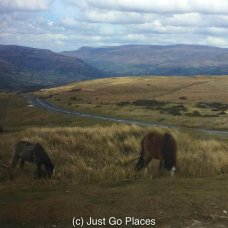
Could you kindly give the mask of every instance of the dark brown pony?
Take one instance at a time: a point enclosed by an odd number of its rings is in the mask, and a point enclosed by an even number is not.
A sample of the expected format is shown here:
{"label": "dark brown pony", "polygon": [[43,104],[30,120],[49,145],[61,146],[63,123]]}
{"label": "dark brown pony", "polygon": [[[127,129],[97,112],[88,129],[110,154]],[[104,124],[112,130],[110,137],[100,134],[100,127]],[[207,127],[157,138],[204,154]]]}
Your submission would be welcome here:
{"label": "dark brown pony", "polygon": [[145,135],[141,142],[141,154],[138,161],[136,165],[136,170],[139,171],[146,168],[152,159],[159,159],[160,161],[159,170],[161,169],[164,164],[165,169],[171,170],[172,177],[176,169],[176,157],[177,145],[175,140],[171,134],[169,133],[162,133],[155,131],[149,133]]}
{"label": "dark brown pony", "polygon": [[14,169],[17,165],[20,160],[20,167],[22,171],[23,169],[25,161],[26,162],[30,162],[35,163],[36,167],[37,165],[36,175],[39,179],[42,175],[42,171],[41,166],[43,165],[46,171],[47,178],[53,176],[55,172],[55,168],[52,162],[47,153],[41,144],[37,143],[32,143],[25,141],[20,141],[16,143],[15,148],[14,155],[11,167]]}

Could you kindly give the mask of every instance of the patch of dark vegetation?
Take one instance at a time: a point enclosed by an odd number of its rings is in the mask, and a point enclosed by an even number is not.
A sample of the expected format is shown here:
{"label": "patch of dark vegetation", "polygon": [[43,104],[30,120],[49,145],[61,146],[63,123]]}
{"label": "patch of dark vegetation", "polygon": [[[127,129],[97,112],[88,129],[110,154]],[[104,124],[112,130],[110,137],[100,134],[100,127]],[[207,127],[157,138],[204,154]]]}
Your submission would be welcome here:
{"label": "patch of dark vegetation", "polygon": [[124,106],[132,104],[128,101],[124,101],[116,103],[117,106]]}
{"label": "patch of dark vegetation", "polygon": [[170,103],[167,102],[154,100],[135,100],[137,101],[133,101],[132,103],[128,101],[125,101],[117,103],[118,106],[123,106],[132,104],[138,106],[142,106],[148,109],[155,110],[159,110],[161,114],[162,113],[165,113],[173,115],[182,115],[182,112],[187,112],[188,110],[183,104],[179,104],[168,107],[165,106]]}
{"label": "patch of dark vegetation", "polygon": [[137,100],[135,101],[131,104],[138,106],[143,106],[147,108],[153,109],[157,110],[155,109],[160,109],[162,107],[167,104],[167,102],[154,100]]}
{"label": "patch of dark vegetation", "polygon": [[61,101],[61,99],[60,98],[56,98],[53,100],[57,101]]}
{"label": "patch of dark vegetation", "polygon": [[80,88],[74,88],[76,89],[71,89],[70,92],[79,92],[83,90]]}
{"label": "patch of dark vegetation", "polygon": [[197,108],[210,108],[214,111],[226,111],[228,108],[228,104],[225,104],[217,102],[208,103],[202,102],[198,102],[196,105]]}
{"label": "patch of dark vegetation", "polygon": [[216,115],[226,115],[226,112],[224,111],[220,112]]}
{"label": "patch of dark vegetation", "polygon": [[190,113],[185,114],[190,117],[219,117],[221,115],[226,115],[226,113],[225,112],[221,112],[216,114],[205,114],[203,115],[197,110],[194,111]]}
{"label": "patch of dark vegetation", "polygon": [[201,117],[202,116],[200,112],[198,110],[194,110],[194,111],[190,113],[186,113],[187,116],[194,117]]}
{"label": "patch of dark vegetation", "polygon": [[174,107],[171,107],[167,112],[167,113],[172,115],[177,116],[181,115],[181,111],[178,109]]}
{"label": "patch of dark vegetation", "polygon": [[79,98],[75,96],[69,98],[71,99],[69,100],[74,101],[81,101],[81,98]]}
{"label": "patch of dark vegetation", "polygon": [[156,110],[161,109],[165,104],[166,106],[167,102],[154,100],[137,100],[132,102],[128,101],[122,101],[118,103],[115,104],[119,106],[131,105],[142,106],[149,109]]}
{"label": "patch of dark vegetation", "polygon": [[175,116],[182,115],[182,112],[187,112],[188,110],[184,105],[180,104],[179,105],[175,105],[170,107],[162,108],[160,111],[160,113],[167,113]]}
{"label": "patch of dark vegetation", "polygon": [[180,104],[169,107],[163,107],[165,106],[169,103],[168,102],[153,100],[138,100],[133,102],[134,105],[138,105],[145,106],[147,108],[155,110],[160,110],[160,113],[166,113],[177,116],[178,115],[182,115],[182,112],[186,112],[189,110],[182,104]]}
{"label": "patch of dark vegetation", "polygon": [[175,108],[181,111],[186,112],[189,110],[182,104],[181,104],[179,105],[174,106]]}
{"label": "patch of dark vegetation", "polygon": [[171,114],[176,116],[177,115],[181,115],[181,114],[180,110],[176,108],[173,106],[172,107],[166,108],[161,110],[160,112],[162,113],[166,113]]}
{"label": "patch of dark vegetation", "polygon": [[181,112],[177,109],[173,108],[175,109],[169,108],[171,109],[165,110],[167,111],[161,110],[160,113],[166,114],[164,113],[170,114],[176,116],[182,115],[181,114]]}
{"label": "patch of dark vegetation", "polygon": [[219,117],[219,115],[217,114],[207,114],[203,115],[203,117]]}
{"label": "patch of dark vegetation", "polygon": [[178,98],[181,100],[187,100],[187,96],[182,96]]}
{"label": "patch of dark vegetation", "polygon": [[0,124],[0,133],[4,132],[4,130],[2,126]]}

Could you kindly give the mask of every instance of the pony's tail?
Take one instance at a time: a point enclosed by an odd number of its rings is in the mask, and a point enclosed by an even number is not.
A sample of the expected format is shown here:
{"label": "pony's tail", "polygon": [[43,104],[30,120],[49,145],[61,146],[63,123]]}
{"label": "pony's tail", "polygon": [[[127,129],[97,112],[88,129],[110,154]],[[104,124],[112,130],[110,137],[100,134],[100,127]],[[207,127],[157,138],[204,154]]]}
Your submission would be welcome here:
{"label": "pony's tail", "polygon": [[163,150],[162,150],[164,158],[164,165],[166,169],[170,170],[173,169],[171,168],[176,166],[176,153],[177,147],[176,142],[172,135],[169,133],[165,133],[163,141]]}
{"label": "pony's tail", "polygon": [[145,169],[145,163],[142,155],[140,156],[135,168],[137,172],[143,169],[144,167]]}

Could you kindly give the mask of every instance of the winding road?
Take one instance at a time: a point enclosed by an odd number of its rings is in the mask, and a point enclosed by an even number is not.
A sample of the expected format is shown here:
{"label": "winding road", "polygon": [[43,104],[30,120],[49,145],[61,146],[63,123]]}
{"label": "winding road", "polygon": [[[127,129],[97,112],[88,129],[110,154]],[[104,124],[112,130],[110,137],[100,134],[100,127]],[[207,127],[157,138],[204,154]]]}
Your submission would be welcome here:
{"label": "winding road", "polygon": [[76,116],[81,118],[96,119],[103,121],[108,121],[117,123],[132,124],[148,127],[153,127],[157,126],[158,127],[162,127],[189,130],[193,131],[192,130],[213,135],[224,136],[228,136],[228,131],[221,131],[204,129],[192,128],[184,127],[168,124],[163,124],[152,122],[138,121],[134,120],[122,119],[111,117],[100,116],[91,114],[87,114],[79,112],[70,111],[56,105],[44,99],[37,98],[30,95],[26,96],[27,100],[29,106],[32,106],[40,109],[44,109],[50,111],[58,113],[66,114],[67,115]]}

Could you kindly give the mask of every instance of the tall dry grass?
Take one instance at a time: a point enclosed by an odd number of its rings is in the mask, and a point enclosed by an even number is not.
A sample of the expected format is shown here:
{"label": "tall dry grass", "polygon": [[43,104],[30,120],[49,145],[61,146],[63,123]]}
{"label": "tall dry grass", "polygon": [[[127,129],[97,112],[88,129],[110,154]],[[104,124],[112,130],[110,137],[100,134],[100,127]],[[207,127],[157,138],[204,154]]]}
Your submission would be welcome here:
{"label": "tall dry grass", "polygon": [[[2,168],[2,164],[10,160],[12,156],[13,146],[18,140],[28,140],[32,142],[39,142],[44,146],[56,166],[56,175],[55,180],[70,183],[106,182],[111,182],[121,180],[134,180],[145,176],[141,173],[134,172],[134,166],[139,155],[140,145],[140,141],[144,135],[153,128],[142,128],[137,126],[119,125],[113,125],[109,127],[100,127],[100,126],[88,128],[71,127],[57,128],[31,128],[18,133],[2,135],[0,143],[0,182],[7,181],[7,171]],[[178,166],[177,175],[184,177],[204,177],[217,175],[228,172],[228,144],[212,140],[205,140],[194,138],[187,134],[173,129],[171,132],[177,140],[178,150]],[[14,173],[15,177],[14,181],[19,182],[33,181],[32,173],[35,168],[33,164],[25,163],[25,173],[21,174],[18,166]],[[148,175],[152,174],[158,177],[158,161],[154,161],[150,164]],[[166,131],[160,129],[156,129],[159,131]]]}

